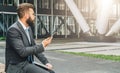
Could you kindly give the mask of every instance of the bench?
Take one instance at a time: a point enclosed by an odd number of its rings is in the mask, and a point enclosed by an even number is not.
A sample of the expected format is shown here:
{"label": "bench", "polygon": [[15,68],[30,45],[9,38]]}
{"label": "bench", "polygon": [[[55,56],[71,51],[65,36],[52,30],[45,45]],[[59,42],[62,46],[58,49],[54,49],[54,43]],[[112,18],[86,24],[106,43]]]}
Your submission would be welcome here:
{"label": "bench", "polygon": [[5,64],[0,63],[0,73],[6,73],[4,72],[5,68]]}

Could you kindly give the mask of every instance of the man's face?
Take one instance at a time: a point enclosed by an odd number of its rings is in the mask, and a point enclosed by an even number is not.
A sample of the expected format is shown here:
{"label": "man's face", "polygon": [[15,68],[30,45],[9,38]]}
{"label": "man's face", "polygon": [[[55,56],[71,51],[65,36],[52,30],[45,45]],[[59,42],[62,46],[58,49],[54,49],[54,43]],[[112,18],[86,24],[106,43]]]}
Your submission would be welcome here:
{"label": "man's face", "polygon": [[27,20],[26,21],[28,25],[29,23],[29,26],[33,26],[35,18],[34,12],[33,9],[30,8],[28,14],[29,12],[29,16]]}

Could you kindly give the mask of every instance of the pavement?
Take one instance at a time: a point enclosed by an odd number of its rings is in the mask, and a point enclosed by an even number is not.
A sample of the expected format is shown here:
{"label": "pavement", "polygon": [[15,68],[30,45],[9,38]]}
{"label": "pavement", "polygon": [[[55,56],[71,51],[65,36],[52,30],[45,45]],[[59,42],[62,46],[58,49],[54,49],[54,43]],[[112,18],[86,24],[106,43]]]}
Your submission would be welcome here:
{"label": "pavement", "polygon": [[53,39],[53,42],[45,49],[48,50],[57,50],[69,52],[81,52],[93,54],[97,54],[112,55],[118,55],[119,57],[120,53],[120,42],[111,42],[113,43],[109,42],[89,42],[81,41],[78,39]]}
{"label": "pavement", "polygon": [[81,56],[74,55],[72,54],[68,54],[56,51],[46,51],[45,54],[48,59],[53,66],[53,70],[57,73],[120,73],[120,62],[116,62],[114,61],[101,59],[89,57]]}
{"label": "pavement", "polygon": [[[46,47],[46,51],[56,50],[70,52],[81,52],[93,54],[97,54],[112,55],[116,55],[120,56],[120,42],[111,42],[113,43],[109,42],[88,42],[82,41],[79,39],[74,39],[66,38],[68,39],[64,38],[65,39],[59,38],[53,38],[53,40],[51,44]],[[1,51],[0,56],[1,54],[0,58],[0,62],[3,62],[1,63],[0,64],[0,73],[5,73],[3,72],[4,68],[4,62],[5,64],[4,54],[5,48],[4,50],[5,46],[5,41],[0,41],[0,53]],[[42,43],[40,42],[44,39],[39,39],[41,40],[36,40],[36,42],[37,44]]]}
{"label": "pavement", "polygon": [[[89,42],[81,41],[80,39],[76,39],[66,38],[68,39],[64,38],[53,38],[53,40],[51,44],[46,47],[46,50],[57,50],[69,52],[82,52],[94,54],[98,54],[111,55],[120,55],[120,42],[111,42],[113,43],[109,42]],[[5,41],[0,41],[0,47],[3,48],[4,48],[5,44]],[[38,39],[40,40],[36,40],[37,45],[38,44],[42,42],[41,41],[44,39]]]}

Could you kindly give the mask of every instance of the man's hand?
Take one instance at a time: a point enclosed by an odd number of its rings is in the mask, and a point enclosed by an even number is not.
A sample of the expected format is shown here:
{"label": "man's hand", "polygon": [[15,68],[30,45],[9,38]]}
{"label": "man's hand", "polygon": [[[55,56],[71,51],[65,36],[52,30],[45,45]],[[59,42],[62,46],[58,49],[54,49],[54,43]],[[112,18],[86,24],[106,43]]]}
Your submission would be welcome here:
{"label": "man's hand", "polygon": [[52,70],[53,66],[49,63],[46,64],[46,65],[49,70]]}
{"label": "man's hand", "polygon": [[47,38],[42,41],[43,47],[45,47],[51,43],[53,37],[49,37]]}

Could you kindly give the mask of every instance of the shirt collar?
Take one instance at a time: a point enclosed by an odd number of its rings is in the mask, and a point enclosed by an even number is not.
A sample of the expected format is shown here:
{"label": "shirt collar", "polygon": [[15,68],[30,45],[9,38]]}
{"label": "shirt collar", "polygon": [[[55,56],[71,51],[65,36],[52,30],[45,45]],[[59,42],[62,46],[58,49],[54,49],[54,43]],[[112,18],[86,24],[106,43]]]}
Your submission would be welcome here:
{"label": "shirt collar", "polygon": [[22,26],[24,30],[29,29],[29,27],[27,27],[19,20],[18,20]]}

